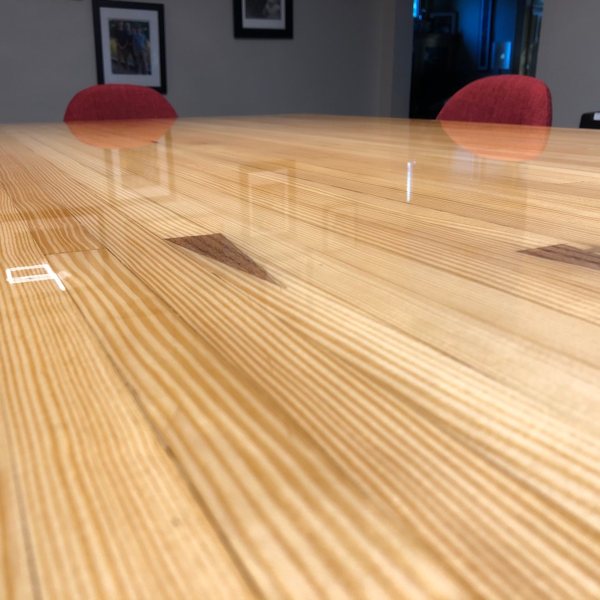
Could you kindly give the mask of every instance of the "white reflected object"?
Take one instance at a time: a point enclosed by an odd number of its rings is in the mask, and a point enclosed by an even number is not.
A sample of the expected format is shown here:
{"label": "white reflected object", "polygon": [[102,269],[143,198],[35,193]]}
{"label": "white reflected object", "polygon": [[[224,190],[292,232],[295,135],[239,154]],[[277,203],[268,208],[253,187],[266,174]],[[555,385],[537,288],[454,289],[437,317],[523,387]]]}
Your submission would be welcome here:
{"label": "white reflected object", "polygon": [[406,194],[406,202],[409,203],[411,202],[412,194],[412,186],[413,168],[415,164],[416,166],[416,161],[407,161],[407,171]]}
{"label": "white reflected object", "polygon": [[[66,291],[66,289],[60,278],[48,264],[41,264],[39,265],[25,266],[6,269],[6,281],[12,285],[23,283],[34,282],[49,280],[53,280],[61,291]],[[35,271],[40,269],[44,273],[16,276],[12,275],[17,272],[28,271]]]}

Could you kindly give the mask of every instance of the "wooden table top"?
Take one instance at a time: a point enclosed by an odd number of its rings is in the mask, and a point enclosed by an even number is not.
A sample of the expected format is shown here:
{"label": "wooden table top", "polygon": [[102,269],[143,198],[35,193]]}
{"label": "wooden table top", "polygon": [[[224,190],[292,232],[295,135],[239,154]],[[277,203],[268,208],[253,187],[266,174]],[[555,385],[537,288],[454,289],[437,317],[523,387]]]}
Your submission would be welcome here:
{"label": "wooden table top", "polygon": [[0,598],[316,598],[600,598],[600,132],[363,118],[291,117],[203,119],[119,123],[0,126]]}

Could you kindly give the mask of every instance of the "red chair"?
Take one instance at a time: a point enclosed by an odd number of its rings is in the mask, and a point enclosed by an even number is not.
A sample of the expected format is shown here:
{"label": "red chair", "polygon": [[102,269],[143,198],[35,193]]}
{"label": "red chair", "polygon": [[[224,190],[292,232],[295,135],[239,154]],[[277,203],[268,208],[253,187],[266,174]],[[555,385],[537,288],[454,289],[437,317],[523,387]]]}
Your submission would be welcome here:
{"label": "red chair", "polygon": [[438,120],[496,123],[527,125],[550,126],[552,122],[552,103],[550,91],[544,82],[532,77],[521,75],[498,75],[479,79],[465,86],[450,98],[437,116]]}
{"label": "red chair", "polygon": [[172,119],[178,117],[172,106],[163,96],[153,89],[141,86],[121,84],[104,84],[89,87],[77,93],[68,104],[64,117],[64,122],[133,119],[166,118]]}

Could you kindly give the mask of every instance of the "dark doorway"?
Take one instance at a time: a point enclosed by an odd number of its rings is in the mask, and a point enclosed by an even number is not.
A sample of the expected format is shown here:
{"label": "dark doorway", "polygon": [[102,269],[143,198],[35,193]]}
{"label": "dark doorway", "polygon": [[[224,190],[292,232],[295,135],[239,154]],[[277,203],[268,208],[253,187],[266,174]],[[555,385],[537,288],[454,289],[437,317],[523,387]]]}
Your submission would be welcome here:
{"label": "dark doorway", "polygon": [[451,95],[466,84],[479,78],[495,74],[512,73],[535,75],[536,63],[544,0],[414,0],[413,6],[414,28],[413,57],[410,114],[410,118],[435,118],[442,106]]}

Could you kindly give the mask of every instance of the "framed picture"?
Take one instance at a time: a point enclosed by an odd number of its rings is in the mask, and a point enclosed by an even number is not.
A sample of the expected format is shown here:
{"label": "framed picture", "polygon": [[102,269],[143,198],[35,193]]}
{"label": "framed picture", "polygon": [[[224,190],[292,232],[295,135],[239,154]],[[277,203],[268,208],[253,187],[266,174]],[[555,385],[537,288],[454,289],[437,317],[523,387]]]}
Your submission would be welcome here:
{"label": "framed picture", "polygon": [[98,83],[116,83],[133,84],[151,87],[162,93],[166,93],[166,73],[164,23],[164,10],[162,4],[141,3],[110,0],[93,0],[93,12]]}
{"label": "framed picture", "polygon": [[293,38],[293,0],[234,0],[234,34],[236,38]]}

